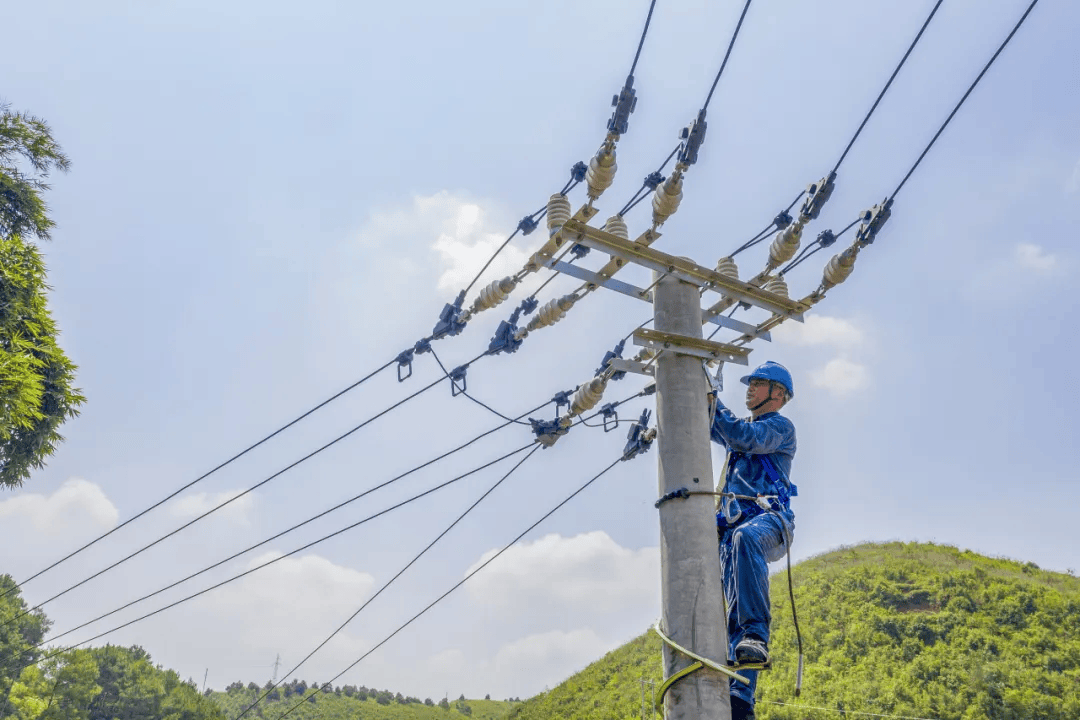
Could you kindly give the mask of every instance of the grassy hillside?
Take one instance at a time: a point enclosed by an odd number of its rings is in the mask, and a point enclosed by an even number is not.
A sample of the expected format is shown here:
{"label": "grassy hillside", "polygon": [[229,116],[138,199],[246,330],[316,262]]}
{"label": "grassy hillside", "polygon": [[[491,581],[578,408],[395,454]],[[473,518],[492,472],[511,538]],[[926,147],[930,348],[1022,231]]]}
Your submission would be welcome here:
{"label": "grassy hillside", "polygon": [[[794,567],[795,591],[806,659],[802,697],[793,698],[796,661],[795,637],[784,574],[775,574],[772,585],[774,670],[763,674],[759,687],[758,716],[764,720],[807,720],[817,718],[859,717],[858,712],[957,720],[1077,720],[1080,716],[1080,579],[1038,569],[1035,565],[999,560],[936,545],[891,543],[844,548],[803,562]],[[559,686],[513,708],[512,720],[632,720],[641,716],[641,679],[661,681],[660,641],[649,632],[597,661]]]}
{"label": "grassy hillside", "polygon": [[[316,693],[306,700],[287,717],[292,720],[392,720],[503,720],[517,703],[491,700],[455,700],[433,703],[378,690],[345,686]],[[311,692],[317,684],[285,683],[244,717],[273,719],[278,717]],[[262,694],[264,688],[236,683],[223,692],[210,693],[210,697],[223,711],[226,718],[233,719]]]}

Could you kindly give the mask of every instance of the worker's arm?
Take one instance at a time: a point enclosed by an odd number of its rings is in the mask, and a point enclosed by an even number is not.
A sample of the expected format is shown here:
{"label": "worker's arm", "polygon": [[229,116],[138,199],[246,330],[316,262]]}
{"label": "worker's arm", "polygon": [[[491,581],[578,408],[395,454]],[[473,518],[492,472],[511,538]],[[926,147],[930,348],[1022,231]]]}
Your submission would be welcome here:
{"label": "worker's arm", "polygon": [[743,420],[738,418],[718,400],[715,414],[712,421],[711,437],[734,451],[751,454],[764,454],[776,452],[780,447],[790,440],[794,433],[794,427],[790,421],[778,415],[758,421]]}

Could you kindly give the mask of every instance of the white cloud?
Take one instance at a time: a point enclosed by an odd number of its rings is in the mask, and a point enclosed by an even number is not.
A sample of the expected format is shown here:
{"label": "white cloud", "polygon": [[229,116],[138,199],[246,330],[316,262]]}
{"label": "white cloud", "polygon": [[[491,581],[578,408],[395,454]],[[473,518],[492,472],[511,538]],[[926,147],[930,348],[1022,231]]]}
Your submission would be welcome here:
{"label": "white cloud", "polygon": [[530,635],[502,646],[497,653],[494,661],[497,673],[502,676],[514,676],[531,675],[533,684],[552,686],[601,657],[605,652],[611,649],[611,644],[605,641],[590,628],[582,628],[569,631],[555,630],[544,633]]}
{"label": "white cloud", "polygon": [[[431,247],[439,253],[443,270],[437,281],[437,289],[458,291],[467,284],[505,240],[509,232],[504,228],[496,229],[490,228],[488,218],[480,206],[455,197],[444,191],[434,196],[415,198],[416,205],[439,229],[437,238]],[[508,244],[484,274],[483,279],[500,277],[520,269],[527,257],[526,253]]]}
{"label": "white cloud", "polygon": [[809,314],[804,323],[787,322],[778,327],[774,332],[778,342],[799,346],[811,346],[824,345],[840,349],[849,349],[863,344],[865,337],[864,332],[851,321],[826,315]]}
{"label": "white cloud", "polygon": [[1022,243],[1015,248],[1015,258],[1021,267],[1043,274],[1053,272],[1058,266],[1058,257],[1048,253],[1040,246],[1028,243]]}
{"label": "white cloud", "polygon": [[[218,493],[208,493],[204,492],[192,493],[177,498],[169,507],[170,513],[175,517],[188,519],[200,516],[243,492],[242,488]],[[250,515],[254,505],[254,493],[249,493],[219,510],[215,515],[229,519],[245,526],[250,525]]]}
{"label": "white cloud", "polygon": [[118,511],[98,485],[80,478],[71,478],[50,495],[26,493],[0,502],[0,518],[22,518],[29,521],[35,530],[48,534],[66,534],[73,525],[84,525],[88,519],[95,528],[103,529],[112,527],[117,523]]}
{"label": "white cloud", "polygon": [[814,386],[823,388],[837,395],[846,395],[869,387],[870,381],[868,369],[859,363],[840,357],[832,360],[821,369],[811,374],[811,379]]}
{"label": "white cloud", "polygon": [[[594,531],[568,538],[555,534],[547,535],[532,543],[526,543],[513,547],[469,582],[469,590],[474,598],[488,604],[518,608],[524,605],[592,606],[598,596],[606,598],[605,602],[614,605],[646,604],[654,598],[659,574],[659,551],[655,546],[635,551],[621,547],[602,531]],[[468,572],[492,556],[495,551],[488,551]]]}

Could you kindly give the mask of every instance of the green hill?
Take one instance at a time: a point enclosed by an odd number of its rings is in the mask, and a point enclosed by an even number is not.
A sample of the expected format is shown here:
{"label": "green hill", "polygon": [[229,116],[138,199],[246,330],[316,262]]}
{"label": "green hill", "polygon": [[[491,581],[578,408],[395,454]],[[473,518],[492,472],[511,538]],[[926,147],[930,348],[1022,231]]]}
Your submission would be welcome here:
{"label": "green hill", "polygon": [[[435,702],[429,699],[423,701],[386,690],[379,690],[347,685],[342,687],[327,688],[316,693],[311,693],[320,684],[292,681],[281,685],[244,718],[276,718],[299,702],[299,706],[287,717],[297,720],[357,720],[460,720],[465,717],[474,720],[503,720],[517,703],[492,700],[456,700]],[[254,684],[233,683],[223,692],[209,693],[209,697],[221,708],[226,718],[235,718],[266,690]]]}
{"label": "green hill", "polygon": [[[890,543],[845,548],[806,560],[794,567],[795,594],[806,660],[802,696],[793,697],[797,651],[785,576],[778,572],[772,581],[774,669],[761,675],[757,715],[764,720],[810,720],[815,718],[866,717],[865,713],[951,720],[1078,720],[1080,714],[1080,579],[1012,561],[989,558],[939,545]],[[642,717],[641,678],[660,684],[660,641],[651,631],[615,650],[555,688],[513,708],[511,720],[631,720]]]}

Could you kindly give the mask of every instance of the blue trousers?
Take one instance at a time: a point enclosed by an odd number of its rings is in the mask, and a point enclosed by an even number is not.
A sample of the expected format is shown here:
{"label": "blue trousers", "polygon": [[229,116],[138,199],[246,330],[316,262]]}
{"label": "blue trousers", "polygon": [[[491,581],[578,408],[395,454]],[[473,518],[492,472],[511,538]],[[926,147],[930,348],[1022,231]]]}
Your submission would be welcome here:
{"label": "blue trousers", "polygon": [[[766,512],[724,530],[719,542],[719,555],[726,606],[729,643],[729,659],[734,663],[734,650],[739,641],[748,634],[768,643],[771,617],[769,594],[768,558],[776,558],[784,543],[783,521],[775,512]],[[741,671],[751,681],[749,686],[731,679],[731,694],[753,705],[754,701],[758,671]]]}

